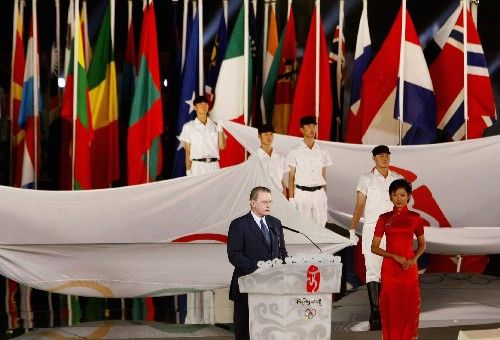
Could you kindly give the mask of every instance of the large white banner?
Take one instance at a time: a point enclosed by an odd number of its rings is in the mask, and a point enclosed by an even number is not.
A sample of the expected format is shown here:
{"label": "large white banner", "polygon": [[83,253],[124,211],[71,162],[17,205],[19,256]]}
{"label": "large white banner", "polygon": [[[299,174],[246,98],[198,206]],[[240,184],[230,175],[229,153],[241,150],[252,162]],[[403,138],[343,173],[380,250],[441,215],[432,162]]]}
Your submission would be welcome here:
{"label": "large white banner", "polygon": [[[229,285],[233,267],[229,264],[226,253],[227,231],[231,220],[249,212],[249,193],[254,186],[263,185],[273,189],[273,202],[272,213],[285,225],[302,231],[326,250],[333,252],[352,244],[349,240],[300,217],[265,173],[259,160],[255,158],[243,164],[209,174],[121,188],[86,191],[38,191],[0,186],[0,273],[24,284],[40,289],[75,295],[115,297],[156,296],[192,291],[220,288]],[[290,253],[317,251],[304,236],[286,231],[285,237]]]}
{"label": "large white banner", "polygon": [[[0,186],[0,272],[7,277],[36,288],[67,294],[108,297],[158,296],[192,291],[207,290],[228,286],[233,268],[227,260],[226,249],[227,229],[231,220],[248,212],[249,192],[256,185],[269,186],[273,191],[273,215],[281,219],[284,225],[300,230],[327,251],[334,252],[352,244],[349,240],[300,217],[270,180],[257,159],[251,159],[243,164],[209,174],[129,187],[101,190],[66,192],[26,190]],[[445,254],[479,254],[500,253],[500,235],[498,201],[500,190],[498,171],[500,167],[500,137],[490,137],[471,141],[425,146],[391,147],[393,165],[413,183],[414,199],[410,205],[433,226],[425,229],[429,252]],[[348,225],[355,202],[355,189],[359,176],[373,168],[370,146],[319,142],[332,156],[334,164],[327,172],[329,207],[332,219],[342,225]],[[228,122],[227,129],[251,152],[258,147],[257,130]],[[303,236],[285,231],[285,237],[291,254],[317,251]],[[275,148],[284,154],[301,142],[300,138],[276,135]]]}
{"label": "large white banner", "polygon": [[[500,136],[496,136],[466,141],[429,145],[407,146],[391,146],[391,164],[394,170],[406,177],[412,184],[414,192],[410,208],[420,213],[429,223],[432,228],[426,228],[427,250],[434,253],[449,254],[483,254],[500,253],[500,211],[499,207],[500,191]],[[374,146],[319,141],[320,146],[330,154],[334,164],[327,171],[328,204],[332,220],[343,226],[349,226],[355,204],[357,183],[361,175],[370,171],[374,167],[371,151]],[[259,147],[256,129],[238,124],[228,122],[224,125],[235,138],[251,153]],[[273,144],[276,150],[285,155],[293,148],[302,142],[302,138],[286,136],[276,134]]]}

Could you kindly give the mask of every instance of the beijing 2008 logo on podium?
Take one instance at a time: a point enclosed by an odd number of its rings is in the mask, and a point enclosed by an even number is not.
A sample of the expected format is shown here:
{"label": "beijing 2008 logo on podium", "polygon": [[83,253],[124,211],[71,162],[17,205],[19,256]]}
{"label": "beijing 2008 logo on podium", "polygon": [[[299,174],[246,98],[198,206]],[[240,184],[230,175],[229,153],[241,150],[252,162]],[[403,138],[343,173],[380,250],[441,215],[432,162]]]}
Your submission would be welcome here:
{"label": "beijing 2008 logo on podium", "polygon": [[306,291],[309,293],[313,293],[318,291],[320,286],[320,282],[321,276],[319,269],[315,265],[311,265],[308,269],[307,274],[306,287]]}

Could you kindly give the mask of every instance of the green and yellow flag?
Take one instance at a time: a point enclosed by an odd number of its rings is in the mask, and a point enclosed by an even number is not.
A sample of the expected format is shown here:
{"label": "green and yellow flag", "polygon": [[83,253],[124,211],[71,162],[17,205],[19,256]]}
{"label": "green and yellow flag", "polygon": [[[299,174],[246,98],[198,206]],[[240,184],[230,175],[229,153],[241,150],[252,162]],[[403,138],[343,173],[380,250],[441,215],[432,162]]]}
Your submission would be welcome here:
{"label": "green and yellow flag", "polygon": [[162,160],[160,137],[163,132],[163,112],[161,95],[157,40],[156,23],[153,1],[145,8],[141,32],[139,55],[139,69],[136,88],[134,95],[129,123],[127,146],[128,152],[128,184],[139,184],[148,182],[155,179],[157,175],[161,170]]}
{"label": "green and yellow flag", "polygon": [[90,93],[90,106],[92,114],[92,123],[94,130],[94,138],[91,144],[91,153],[90,157],[91,163],[92,184],[94,188],[105,188],[110,186],[113,182],[119,178],[118,122],[118,111],[117,88],[116,72],[112,42],[111,19],[111,13],[109,3],[102,23],[93,53],[87,77]]}

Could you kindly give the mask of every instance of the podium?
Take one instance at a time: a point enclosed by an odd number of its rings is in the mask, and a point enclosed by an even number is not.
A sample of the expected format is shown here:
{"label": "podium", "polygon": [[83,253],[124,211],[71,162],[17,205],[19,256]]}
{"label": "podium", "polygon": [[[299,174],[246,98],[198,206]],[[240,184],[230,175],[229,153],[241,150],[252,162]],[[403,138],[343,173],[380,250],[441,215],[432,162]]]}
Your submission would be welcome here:
{"label": "podium", "polygon": [[280,260],[266,261],[253,273],[239,278],[240,291],[248,294],[249,316],[249,330],[251,339],[330,339],[331,333],[331,321],[332,293],[339,292],[342,269],[340,257],[329,254],[320,254],[307,258],[286,258],[286,264],[282,264]]}

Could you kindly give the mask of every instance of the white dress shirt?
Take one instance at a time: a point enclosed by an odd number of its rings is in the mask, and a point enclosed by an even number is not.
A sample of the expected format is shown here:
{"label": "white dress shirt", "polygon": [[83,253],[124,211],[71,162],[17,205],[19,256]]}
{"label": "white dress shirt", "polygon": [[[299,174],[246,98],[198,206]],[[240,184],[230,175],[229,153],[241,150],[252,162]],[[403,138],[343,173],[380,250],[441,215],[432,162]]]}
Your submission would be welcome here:
{"label": "white dress shirt", "polygon": [[208,118],[206,124],[203,124],[197,117],[195,119],[185,124],[179,137],[181,141],[190,144],[190,159],[211,158],[219,158],[218,136],[217,125]]}
{"label": "white dress shirt", "polygon": [[266,172],[269,174],[274,183],[281,191],[282,189],[282,182],[283,174],[289,170],[285,160],[284,156],[279,153],[273,149],[271,156],[261,148],[259,147],[256,152],[256,154],[260,159]]}
{"label": "white dress shirt", "polygon": [[311,150],[303,141],[295,148],[290,151],[286,159],[287,164],[296,168],[295,177],[295,185],[306,186],[310,187],[327,185],[322,173],[322,169],[325,167],[331,166],[333,163],[328,153],[320,148],[316,140]]}

